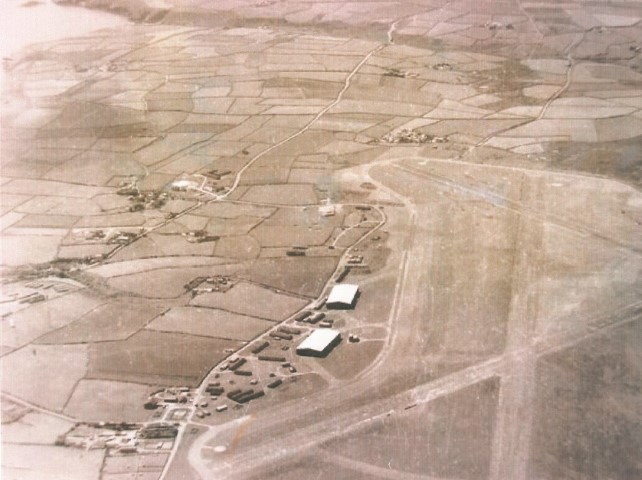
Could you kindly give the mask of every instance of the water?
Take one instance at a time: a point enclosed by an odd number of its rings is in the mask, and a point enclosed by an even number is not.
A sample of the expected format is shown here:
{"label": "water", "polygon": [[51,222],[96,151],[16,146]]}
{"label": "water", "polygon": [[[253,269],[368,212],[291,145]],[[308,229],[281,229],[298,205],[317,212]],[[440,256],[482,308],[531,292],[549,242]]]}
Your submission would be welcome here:
{"label": "water", "polygon": [[[32,1],[28,0],[1,0],[0,23],[0,56],[12,58],[23,48],[34,43],[53,41],[68,37],[83,35],[98,29],[123,25],[129,23],[126,18],[106,12],[75,7],[61,6],[56,4],[49,0]],[[22,5],[33,3],[37,5],[27,7]]]}

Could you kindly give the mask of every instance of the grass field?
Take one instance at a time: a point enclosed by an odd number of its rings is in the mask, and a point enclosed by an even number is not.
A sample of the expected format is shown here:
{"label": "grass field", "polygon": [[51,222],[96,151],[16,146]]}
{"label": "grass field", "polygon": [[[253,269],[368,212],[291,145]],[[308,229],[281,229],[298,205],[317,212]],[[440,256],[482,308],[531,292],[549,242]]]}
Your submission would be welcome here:
{"label": "grass field", "polygon": [[346,338],[337,346],[327,358],[319,359],[315,359],[323,368],[337,378],[342,380],[354,378],[360,372],[373,362],[383,347],[383,341],[362,341],[358,343],[349,343]]}
{"label": "grass field", "polygon": [[312,246],[323,245],[333,233],[334,227],[333,225],[323,227],[317,226],[272,226],[260,225],[252,230],[252,235],[262,246],[269,247],[289,247],[293,245]]}
{"label": "grass field", "polygon": [[[100,305],[104,301],[85,292],[76,292],[53,299],[49,301],[32,305],[28,308],[11,315],[11,320],[7,317],[1,319],[2,331],[2,344],[7,347],[16,348],[26,344],[50,332],[60,328],[78,319]],[[14,326],[10,327],[10,320]]]}
{"label": "grass field", "polygon": [[79,382],[64,409],[64,413],[85,422],[113,421],[118,422],[122,421],[129,422],[141,422],[149,419],[150,412],[143,407],[148,397],[155,389],[149,386],[130,383],[86,379]]}
{"label": "grass field", "polygon": [[53,445],[59,435],[66,434],[74,425],[73,423],[60,418],[38,412],[31,412],[14,422],[2,425],[2,432],[4,441],[14,443],[48,444]]}
{"label": "grass field", "polygon": [[115,475],[120,474],[121,476],[130,475],[136,475],[136,472],[155,471],[158,476],[160,468],[162,469],[168,457],[168,453],[149,453],[147,454],[128,456],[106,456],[102,471],[104,479],[106,475]]}
{"label": "grass field", "polygon": [[124,341],[93,344],[89,347],[89,365],[87,378],[162,385],[186,385],[195,386],[212,367],[228,355],[223,351],[229,348],[237,350],[243,342],[202,337],[175,333],[164,333],[148,330],[144,330]]}
{"label": "grass field", "polygon": [[151,322],[147,328],[151,330],[184,333],[192,335],[204,336],[244,341],[248,341],[254,338],[272,326],[271,322],[264,320],[215,309],[192,307],[176,307]]}
{"label": "grass field", "polygon": [[284,257],[280,258],[272,258],[258,259],[247,268],[238,274],[251,281],[267,285],[273,288],[313,298],[319,295],[327,279],[336,267],[338,261],[337,257]]}
{"label": "grass field", "polygon": [[638,386],[642,378],[642,356],[639,346],[642,330],[642,322],[637,320],[606,334],[581,342],[575,346],[542,358],[537,365],[537,392],[529,476],[546,479],[566,477],[595,480],[603,478],[622,479],[639,478],[642,473],[638,447],[642,440],[639,414],[642,404]]}
{"label": "grass field", "polygon": [[247,193],[242,197],[243,201],[258,203],[274,204],[297,205],[309,205],[317,203],[317,198],[311,185],[307,184],[284,184],[280,185],[260,185],[250,187]]}
{"label": "grass field", "polygon": [[[38,405],[54,410],[61,411],[77,381],[83,377],[87,370],[87,345],[37,345],[23,348],[3,357],[1,366],[3,386],[2,390]],[[51,372],[63,372],[59,375],[52,375]]]}
{"label": "grass field", "polygon": [[194,214],[204,216],[210,218],[214,217],[227,219],[236,218],[242,216],[249,216],[261,218],[266,218],[273,214],[276,209],[272,207],[264,207],[245,204],[226,202],[218,202],[204,205],[195,210],[194,209]]}
{"label": "grass field", "polygon": [[165,268],[123,276],[113,277],[108,282],[110,286],[124,292],[129,292],[149,298],[175,298],[179,297],[185,293],[184,285],[193,279],[200,276],[228,275],[234,272],[236,267],[232,266],[210,266],[206,267],[187,267]]}
{"label": "grass field", "polygon": [[171,257],[167,258],[162,257],[136,260],[124,262],[117,262],[107,263],[91,268],[89,271],[94,274],[107,278],[111,277],[122,276],[154,270],[159,270],[165,268],[198,267],[214,265],[226,263],[226,259],[202,256],[201,257],[195,256],[193,257]]}
{"label": "grass field", "polygon": [[237,259],[241,260],[252,259],[258,257],[261,251],[261,247],[257,240],[250,235],[244,235],[242,236],[229,236],[223,237],[216,242],[215,253],[218,256],[233,259]]}
{"label": "grass field", "polygon": [[225,293],[216,292],[208,293],[195,297],[190,303],[191,305],[209,307],[270,320],[280,321],[302,308],[309,302],[292,296],[279,294],[269,289],[256,285],[244,282],[240,282]]}
{"label": "grass field", "polygon": [[43,472],[46,472],[46,480],[99,480],[104,455],[104,451],[99,449],[86,451],[81,449],[72,449],[61,447],[42,445],[27,445],[2,443],[2,450],[3,461],[2,470],[2,480],[43,480]]}
{"label": "grass field", "polygon": [[[324,448],[342,456],[394,471],[402,478],[405,472],[448,478],[471,479],[486,478],[489,470],[490,452],[499,382],[495,380],[488,380],[463,389],[455,393],[381,420],[374,421],[362,431],[327,443]],[[390,457],[390,445],[395,445],[395,455]]]}
{"label": "grass field", "polygon": [[[390,276],[386,276],[373,281],[360,285],[361,296],[354,310],[349,314],[363,324],[378,324],[386,321],[389,317],[397,281],[396,277]],[[350,273],[344,282],[349,283],[353,282],[358,283],[360,282]]]}
{"label": "grass field", "polygon": [[160,303],[144,302],[130,298],[125,298],[120,300],[100,305],[79,319],[38,339],[36,343],[49,344],[62,344],[85,343],[107,341],[123,340],[131,336],[143,327],[166,308]]}
{"label": "grass field", "polygon": [[4,235],[2,240],[3,244],[2,254],[0,258],[0,265],[14,266],[23,265],[31,263],[42,263],[51,261],[56,258],[58,247],[61,241],[61,237],[51,236],[40,236]]}

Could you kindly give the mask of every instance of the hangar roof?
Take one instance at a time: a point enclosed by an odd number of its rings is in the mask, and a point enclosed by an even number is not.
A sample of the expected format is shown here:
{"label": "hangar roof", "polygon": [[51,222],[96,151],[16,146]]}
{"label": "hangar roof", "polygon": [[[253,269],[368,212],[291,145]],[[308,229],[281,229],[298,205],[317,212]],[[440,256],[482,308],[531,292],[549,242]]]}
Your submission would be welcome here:
{"label": "hangar roof", "polygon": [[358,285],[348,284],[339,284],[334,286],[326,302],[330,304],[336,303],[350,305],[352,304],[358,291]]}
{"label": "hangar roof", "polygon": [[322,328],[313,331],[311,335],[306,338],[297,348],[297,351],[306,350],[318,352],[322,352],[340,336],[340,332],[335,329],[331,329]]}

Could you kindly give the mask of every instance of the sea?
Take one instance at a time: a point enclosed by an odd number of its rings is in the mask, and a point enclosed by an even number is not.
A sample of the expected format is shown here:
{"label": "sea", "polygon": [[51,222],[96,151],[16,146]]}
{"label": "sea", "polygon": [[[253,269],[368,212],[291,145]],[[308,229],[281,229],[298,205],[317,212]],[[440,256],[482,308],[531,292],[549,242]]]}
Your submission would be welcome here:
{"label": "sea", "polygon": [[106,12],[76,7],[58,5],[51,0],[1,0],[0,21],[0,56],[4,58],[11,58],[19,53],[22,48],[35,43],[48,42],[70,37],[83,35],[99,29],[118,26],[130,23],[125,17]]}

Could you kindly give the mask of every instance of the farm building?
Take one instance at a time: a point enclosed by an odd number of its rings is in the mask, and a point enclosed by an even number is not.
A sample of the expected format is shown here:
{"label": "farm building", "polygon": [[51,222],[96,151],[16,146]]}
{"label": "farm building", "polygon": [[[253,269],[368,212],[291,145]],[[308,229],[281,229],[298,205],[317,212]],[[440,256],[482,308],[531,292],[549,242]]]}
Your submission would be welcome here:
{"label": "farm building", "polygon": [[326,302],[326,307],[330,309],[345,309],[354,308],[358,295],[359,288],[358,285],[344,284],[334,286]]}
{"label": "farm building", "polygon": [[306,338],[296,349],[297,354],[307,356],[325,357],[341,340],[340,331],[333,329],[320,329],[318,330],[314,330],[311,335]]}

